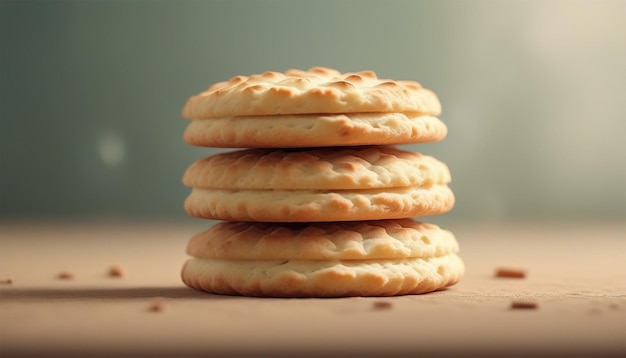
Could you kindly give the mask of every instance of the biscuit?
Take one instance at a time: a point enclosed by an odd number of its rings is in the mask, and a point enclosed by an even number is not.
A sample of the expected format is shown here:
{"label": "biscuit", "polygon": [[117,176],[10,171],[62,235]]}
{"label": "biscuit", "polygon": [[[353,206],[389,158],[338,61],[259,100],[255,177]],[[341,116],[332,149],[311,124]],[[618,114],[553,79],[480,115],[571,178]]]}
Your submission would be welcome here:
{"label": "biscuit", "polygon": [[424,188],[416,187],[332,191],[310,190],[251,190],[205,189],[194,188],[185,201],[184,208],[189,215],[208,219],[236,221],[297,222],[345,221],[362,220],[393,219],[444,214],[453,208],[455,198],[452,191],[447,185],[439,184]]}
{"label": "biscuit", "polygon": [[274,148],[307,147],[405,144],[435,142],[444,139],[447,134],[447,127],[438,117],[413,113],[354,113],[345,114],[281,115],[228,117],[190,121],[183,135],[184,142],[194,146],[228,148]]}
{"label": "biscuit", "polygon": [[190,166],[183,177],[183,182],[193,188],[184,205],[185,209],[190,215],[210,219],[237,221],[306,222],[390,219],[442,214],[450,210],[454,204],[454,196],[447,184],[450,180],[450,174],[447,166],[433,157],[389,147],[354,147],[302,150],[244,150],[214,155],[200,160]]}
{"label": "biscuit", "polygon": [[184,264],[181,275],[184,283],[190,287],[218,294],[278,297],[334,297],[357,296],[384,296],[425,293],[441,289],[459,282],[465,270],[463,263],[457,255],[458,245],[453,235],[435,225],[416,222],[409,219],[364,222],[292,224],[266,223],[221,223],[194,237],[188,244],[187,251],[192,257]]}
{"label": "biscuit", "polygon": [[341,73],[330,68],[316,67],[307,71],[297,70],[289,70],[283,73],[269,71],[262,74],[247,76],[237,76],[227,81],[214,84],[205,91],[189,98],[183,109],[183,117],[190,119],[201,119],[246,116],[295,114],[334,114],[380,112],[416,113],[428,115],[440,115],[441,105],[435,94],[414,81],[395,81],[387,79],[378,79],[374,72],[366,71],[355,73]]}
{"label": "biscuit", "polygon": [[219,294],[271,297],[335,297],[358,296],[385,296],[419,294],[435,291],[454,284],[459,281],[464,271],[463,262],[455,253],[440,257],[381,260],[344,260],[326,261],[304,260],[276,260],[258,261],[252,260],[190,259],[183,265],[181,277],[184,283],[189,287]]}
{"label": "biscuit", "polygon": [[369,147],[326,148],[303,150],[294,149],[286,150],[250,149],[221,153],[203,158],[193,163],[186,171],[183,177],[183,182],[187,187],[213,189],[266,189],[309,190],[332,189],[340,190],[353,189],[393,188],[413,186],[428,186],[448,183],[451,179],[447,165],[431,156],[390,147]]}
{"label": "biscuit", "polygon": [[236,148],[273,148],[404,144],[440,141],[447,135],[447,126],[437,117],[441,112],[441,105],[436,95],[416,82],[379,79],[373,71],[343,73],[319,66],[307,71],[291,70],[281,73],[268,71],[262,74],[247,76],[237,76],[228,81],[216,83],[203,92],[189,98],[183,109],[183,117],[191,120],[183,135],[184,141],[193,146]]}
{"label": "biscuit", "polygon": [[218,222],[208,229],[193,236],[189,242],[186,251],[189,256],[206,259],[215,258],[237,260],[283,260],[288,259],[311,260],[377,260],[442,256],[459,251],[458,243],[452,233],[433,224],[421,222],[409,219],[389,220],[311,223],[296,223]]}
{"label": "biscuit", "polygon": [[185,172],[182,183],[192,189],[183,206],[190,216],[222,221],[192,237],[187,246],[189,257],[182,269],[181,278],[188,287],[219,294],[271,297],[318,297],[385,296],[427,293],[458,283],[466,268],[458,255],[459,247],[454,234],[435,225],[412,220],[416,217],[442,214],[452,209],[455,199],[449,185],[451,178],[448,166],[431,156],[397,149],[394,145],[433,142],[446,138],[448,128],[439,118],[441,105],[436,95],[416,82],[381,79],[372,71],[341,73],[332,69],[316,67],[306,71],[292,70],[237,77],[216,84],[187,100],[182,115],[190,121],[183,135],[184,142],[195,146],[245,149],[212,155],[194,162]]}

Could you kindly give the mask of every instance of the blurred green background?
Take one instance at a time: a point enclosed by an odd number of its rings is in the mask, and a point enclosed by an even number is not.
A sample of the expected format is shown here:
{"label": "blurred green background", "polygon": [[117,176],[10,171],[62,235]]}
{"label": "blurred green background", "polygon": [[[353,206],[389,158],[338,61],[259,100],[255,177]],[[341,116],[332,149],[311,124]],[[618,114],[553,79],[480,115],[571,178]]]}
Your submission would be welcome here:
{"label": "blurred green background", "polygon": [[444,142],[408,147],[437,157],[450,165],[457,202],[455,209],[441,220],[490,221],[519,220],[626,220],[626,1],[529,1],[329,1],[1,1],[0,6],[0,140],[0,219],[185,219],[182,203],[189,190],[180,183],[183,171],[193,161],[216,150],[186,147],[181,137],[186,124],[179,113],[187,98],[214,83],[236,75],[323,65],[343,71],[375,70],[380,77],[416,80],[437,92],[444,106],[443,118],[450,130]]}

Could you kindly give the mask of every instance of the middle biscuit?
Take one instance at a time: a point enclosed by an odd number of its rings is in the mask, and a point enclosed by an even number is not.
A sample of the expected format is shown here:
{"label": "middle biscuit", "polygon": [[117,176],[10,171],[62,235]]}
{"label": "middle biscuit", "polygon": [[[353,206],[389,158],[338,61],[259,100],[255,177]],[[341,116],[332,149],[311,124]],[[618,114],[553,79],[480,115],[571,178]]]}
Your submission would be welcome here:
{"label": "middle biscuit", "polygon": [[182,182],[193,189],[185,202],[185,209],[190,215],[209,219],[241,221],[296,222],[340,221],[393,219],[442,214],[450,210],[454,204],[454,196],[448,185],[450,178],[448,167],[442,162],[430,156],[391,147],[357,147],[302,149],[249,149],[218,154],[198,160],[187,169]]}

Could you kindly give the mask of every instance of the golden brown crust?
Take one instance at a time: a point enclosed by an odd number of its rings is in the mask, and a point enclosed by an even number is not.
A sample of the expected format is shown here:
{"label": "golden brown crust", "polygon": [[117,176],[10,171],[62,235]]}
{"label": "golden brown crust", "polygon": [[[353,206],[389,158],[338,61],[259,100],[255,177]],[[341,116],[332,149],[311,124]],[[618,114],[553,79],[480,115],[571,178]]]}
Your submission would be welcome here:
{"label": "golden brown crust", "polygon": [[209,219],[235,221],[287,222],[352,221],[365,220],[394,219],[443,214],[451,210],[454,204],[454,196],[448,185],[435,185],[425,188],[415,187],[344,191],[284,190],[233,190],[211,189],[193,189],[183,205],[189,215]]}
{"label": "golden brown crust", "polygon": [[186,171],[182,182],[193,189],[185,202],[185,210],[192,216],[223,221],[194,236],[186,248],[192,258],[184,264],[181,275],[184,283],[190,287],[220,294],[272,297],[315,297],[388,296],[431,292],[456,283],[464,273],[464,266],[457,254],[459,247],[453,234],[435,225],[413,221],[413,217],[443,214],[453,208],[455,198],[449,186],[450,173],[446,165],[432,157],[384,146],[439,141],[447,135],[447,126],[436,117],[442,112],[437,95],[416,82],[379,79],[374,72],[342,73],[328,68],[316,67],[307,71],[292,70],[237,77],[213,85],[203,92],[188,99],[182,116],[191,120],[183,136],[186,143],[197,146],[235,148],[268,148],[241,150],[209,156],[193,163]]}
{"label": "golden brown crust", "polygon": [[433,157],[410,151],[406,151],[391,147],[369,147],[326,148],[305,150],[251,149],[222,153],[203,158],[193,163],[186,171],[183,177],[183,183],[188,187],[211,189],[231,189],[326,190],[368,189],[377,188],[395,188],[413,186],[430,186],[436,184],[445,184],[450,182],[450,173],[446,165]]}
{"label": "golden brown crust", "polygon": [[349,222],[299,223],[295,224],[283,223],[228,222],[221,222],[213,225],[208,229],[192,237],[187,246],[187,255],[199,258],[210,258],[252,260],[283,260],[287,259],[310,260],[359,260],[413,258],[425,258],[445,255],[458,252],[459,248],[456,239],[450,231],[442,229],[436,225],[407,219],[385,220]]}
{"label": "golden brown crust", "polygon": [[365,71],[357,73],[341,73],[330,68],[316,67],[307,71],[297,70],[289,70],[283,73],[269,71],[249,76],[237,76],[227,81],[217,83],[211,86],[207,90],[189,98],[183,109],[183,117],[190,119],[199,119],[244,116],[293,114],[388,112],[397,112],[439,115],[442,109],[436,94],[413,81],[395,81],[387,79],[378,79],[373,71]]}
{"label": "golden brown crust", "polygon": [[271,260],[261,261],[249,260],[191,259],[184,264],[181,274],[183,282],[190,287],[218,294],[272,297],[337,297],[360,296],[387,296],[425,293],[441,289],[454,284],[462,277],[465,268],[460,258],[455,253],[443,256],[424,259],[418,258],[390,260],[336,260],[330,261],[308,260]]}
{"label": "golden brown crust", "polygon": [[279,148],[304,147],[407,144],[434,142],[444,139],[447,134],[447,127],[441,120],[433,116],[398,113],[361,113],[357,114],[254,116],[246,116],[234,118],[221,118],[205,120],[194,120],[189,123],[182,138],[190,145],[205,147],[243,148]]}

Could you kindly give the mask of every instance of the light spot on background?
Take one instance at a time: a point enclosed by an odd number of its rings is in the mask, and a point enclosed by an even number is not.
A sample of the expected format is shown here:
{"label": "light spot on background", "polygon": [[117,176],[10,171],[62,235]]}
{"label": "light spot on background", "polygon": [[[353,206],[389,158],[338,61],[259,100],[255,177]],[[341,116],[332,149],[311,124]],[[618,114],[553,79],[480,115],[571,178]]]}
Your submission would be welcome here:
{"label": "light spot on background", "polygon": [[124,141],[119,134],[111,132],[105,132],[100,135],[97,140],[97,150],[100,157],[104,164],[112,167],[120,165],[126,159],[126,146]]}

